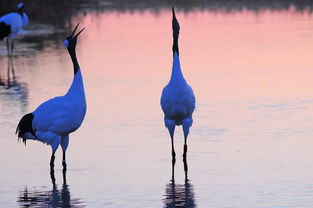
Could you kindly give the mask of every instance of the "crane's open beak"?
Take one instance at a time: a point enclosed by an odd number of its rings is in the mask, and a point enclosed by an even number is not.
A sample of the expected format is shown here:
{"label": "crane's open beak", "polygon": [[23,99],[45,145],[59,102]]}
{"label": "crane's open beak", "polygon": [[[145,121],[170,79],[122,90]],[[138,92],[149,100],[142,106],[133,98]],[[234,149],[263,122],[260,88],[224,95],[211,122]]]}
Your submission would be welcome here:
{"label": "crane's open beak", "polygon": [[84,28],[78,32],[74,37],[74,35],[79,25],[79,23],[78,23],[75,28],[70,37],[75,38],[77,38],[80,34],[85,28]]}
{"label": "crane's open beak", "polygon": [[79,36],[81,32],[83,32],[85,28],[84,28],[78,32],[74,37],[78,37]]}

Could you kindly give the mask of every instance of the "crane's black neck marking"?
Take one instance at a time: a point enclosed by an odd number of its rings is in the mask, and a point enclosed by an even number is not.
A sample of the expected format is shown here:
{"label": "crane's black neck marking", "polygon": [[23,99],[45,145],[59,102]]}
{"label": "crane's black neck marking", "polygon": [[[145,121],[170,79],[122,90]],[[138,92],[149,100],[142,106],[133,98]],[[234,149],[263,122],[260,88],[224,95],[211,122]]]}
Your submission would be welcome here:
{"label": "crane's black neck marking", "polygon": [[23,19],[23,11],[24,13],[23,8],[20,8],[19,7],[18,12]]}
{"label": "crane's black neck marking", "polygon": [[8,36],[11,32],[11,26],[6,24],[7,23],[1,22],[0,23],[0,40],[4,39],[3,38]]}
{"label": "crane's black neck marking", "polygon": [[173,54],[174,56],[175,52],[179,55],[178,40],[179,36],[179,32],[180,28],[178,20],[176,19],[175,10],[173,6],[172,9],[172,15],[173,13],[172,22],[173,38],[173,47],[172,45]]}
{"label": "crane's black neck marking", "polygon": [[79,68],[79,65],[77,60],[76,53],[75,49],[69,48],[68,51],[70,55],[73,65],[74,69],[74,75],[76,74]]}

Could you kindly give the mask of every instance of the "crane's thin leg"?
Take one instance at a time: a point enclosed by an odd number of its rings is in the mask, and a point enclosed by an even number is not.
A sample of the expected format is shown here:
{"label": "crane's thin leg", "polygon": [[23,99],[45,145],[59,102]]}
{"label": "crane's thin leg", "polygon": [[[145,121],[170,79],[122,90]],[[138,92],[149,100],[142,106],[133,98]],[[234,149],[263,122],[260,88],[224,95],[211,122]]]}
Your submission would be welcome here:
{"label": "crane's thin leg", "polygon": [[66,157],[66,150],[68,146],[69,142],[69,135],[64,135],[66,136],[62,136],[61,141],[61,145],[63,152],[63,158],[62,163],[63,167],[63,171],[66,171],[67,170]]}
{"label": "crane's thin leg", "polygon": [[55,184],[55,180],[54,169],[51,169],[50,172],[50,177],[53,184],[54,186]]}
{"label": "crane's thin leg", "polygon": [[171,136],[171,140],[172,152],[172,164],[174,165],[176,161],[176,154],[174,149],[174,145],[173,136]]}
{"label": "crane's thin leg", "polygon": [[63,174],[63,184],[66,184],[66,171],[68,170],[64,169],[63,168],[62,174],[63,172],[62,176]]}
{"label": "crane's thin leg", "polygon": [[184,161],[186,160],[187,150],[187,138],[189,133],[189,129],[192,123],[192,119],[188,118],[184,119],[182,123],[183,127],[184,139],[184,146],[183,157]]}
{"label": "crane's thin leg", "polygon": [[183,157],[184,161],[186,161],[187,149],[187,137],[185,137],[184,140],[184,151],[183,149],[184,153],[183,151]]}
{"label": "crane's thin leg", "polygon": [[174,164],[176,161],[176,155],[174,147],[174,138],[175,124],[171,125],[169,125],[168,128],[171,139],[172,156],[172,163]]}
{"label": "crane's thin leg", "polygon": [[8,58],[8,62],[7,75],[7,85],[9,89],[10,87],[10,58]]}
{"label": "crane's thin leg", "polygon": [[13,63],[13,59],[11,59],[10,64],[11,62],[11,67],[13,79],[13,83],[15,83],[15,73]]}
{"label": "crane's thin leg", "polygon": [[173,120],[169,120],[171,119],[164,118],[165,125],[168,129],[171,139],[172,155],[172,163],[175,163],[176,161],[176,154],[174,148],[174,140],[173,142],[174,138],[175,125],[175,121]]}
{"label": "crane's thin leg", "polygon": [[55,151],[53,151],[50,159],[50,173],[53,172],[54,172],[54,165],[55,155]]}
{"label": "crane's thin leg", "polygon": [[14,46],[14,38],[11,42],[11,58],[13,58],[13,54]]}
{"label": "crane's thin leg", "polygon": [[50,174],[53,170],[54,172],[54,167],[55,153],[59,146],[60,142],[60,137],[56,137],[51,145],[52,149],[52,153],[50,161]]}
{"label": "crane's thin leg", "polygon": [[172,178],[171,182],[174,183],[175,183],[175,163],[172,163]]}
{"label": "crane's thin leg", "polygon": [[6,39],[7,51],[7,55],[9,59],[10,57],[10,49],[9,38]]}
{"label": "crane's thin leg", "polygon": [[62,159],[63,170],[67,171],[65,170],[67,170],[66,157],[66,151],[63,151],[63,161]]}
{"label": "crane's thin leg", "polygon": [[188,182],[188,168],[187,159],[182,160],[184,161],[184,165],[185,177],[185,182]]}

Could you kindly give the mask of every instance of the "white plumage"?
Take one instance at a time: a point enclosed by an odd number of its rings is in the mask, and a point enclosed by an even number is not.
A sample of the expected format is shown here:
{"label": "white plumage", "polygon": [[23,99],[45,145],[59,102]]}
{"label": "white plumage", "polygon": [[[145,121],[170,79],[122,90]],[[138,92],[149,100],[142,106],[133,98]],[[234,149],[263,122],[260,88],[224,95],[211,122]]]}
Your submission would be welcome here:
{"label": "white plumage", "polygon": [[19,2],[18,7],[18,12],[12,12],[4,15],[0,17],[0,40],[4,38],[7,38],[7,44],[8,56],[11,57],[13,56],[14,41],[18,36],[21,32],[23,27],[24,27],[28,24],[29,20],[27,15],[25,11],[24,10],[24,4]]}
{"label": "white plumage", "polygon": [[86,111],[86,103],[83,80],[80,68],[77,61],[75,49],[77,40],[77,36],[84,30],[81,30],[75,37],[74,34],[78,26],[77,25],[72,35],[67,38],[65,42],[73,63],[74,69],[74,79],[67,93],[63,96],[53,98],[41,104],[35,111],[24,116],[19,123],[17,129],[18,137],[23,139],[24,143],[28,139],[37,140],[52,146],[52,154],[50,164],[53,169],[54,155],[60,143],[63,151],[63,165],[66,170],[65,152],[67,148],[69,140],[69,134],[78,129],[82,123],[84,119]]}
{"label": "white plumage", "polygon": [[168,84],[164,88],[162,92],[161,99],[161,106],[164,113],[164,119],[165,125],[168,129],[169,133],[171,137],[172,145],[172,150],[173,162],[175,162],[175,153],[173,141],[175,126],[178,125],[182,125],[183,129],[185,142],[184,147],[184,159],[186,159],[187,147],[187,138],[189,133],[189,129],[193,123],[192,114],[195,108],[195,97],[192,88],[187,83],[183,75],[180,64],[179,56],[178,43],[178,39],[180,27],[175,15],[175,11],[173,6],[172,10],[173,16],[172,24],[173,34],[173,61],[172,72],[170,80]]}

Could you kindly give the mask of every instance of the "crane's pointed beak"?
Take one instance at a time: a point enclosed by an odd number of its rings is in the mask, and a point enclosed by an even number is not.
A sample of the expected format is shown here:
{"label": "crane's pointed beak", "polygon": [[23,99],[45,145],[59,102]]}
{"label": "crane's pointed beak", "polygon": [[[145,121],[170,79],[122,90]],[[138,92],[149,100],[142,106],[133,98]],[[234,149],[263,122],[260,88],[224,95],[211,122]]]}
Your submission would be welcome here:
{"label": "crane's pointed beak", "polygon": [[176,18],[174,5],[172,5],[172,9],[173,19]]}
{"label": "crane's pointed beak", "polygon": [[73,37],[74,34],[78,27],[80,23],[78,23],[73,31],[71,35]]}
{"label": "crane's pointed beak", "polygon": [[172,21],[172,29],[174,34],[178,36],[178,35],[180,28],[179,23],[177,19],[175,13],[175,9],[173,5],[172,7],[172,12],[173,16]]}
{"label": "crane's pointed beak", "polygon": [[84,28],[78,32],[74,37],[77,38],[79,36],[81,32],[83,32],[85,28]]}

